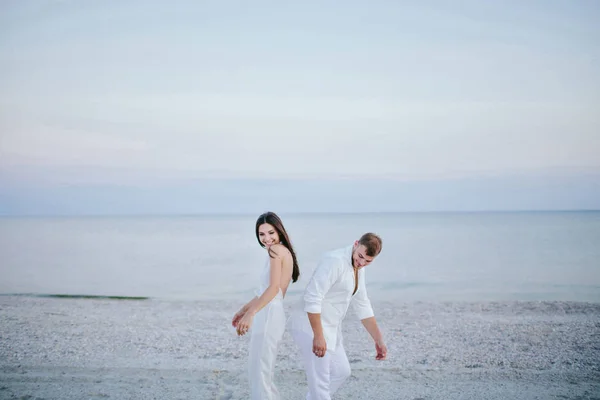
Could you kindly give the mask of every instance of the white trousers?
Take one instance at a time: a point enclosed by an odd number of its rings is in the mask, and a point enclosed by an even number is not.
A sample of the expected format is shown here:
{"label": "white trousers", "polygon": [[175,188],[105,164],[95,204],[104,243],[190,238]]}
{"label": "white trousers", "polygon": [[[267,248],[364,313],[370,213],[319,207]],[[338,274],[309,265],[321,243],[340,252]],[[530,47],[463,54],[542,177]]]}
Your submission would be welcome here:
{"label": "white trousers", "polygon": [[335,349],[327,349],[326,353],[322,358],[316,357],[312,351],[313,341],[313,335],[303,331],[293,331],[292,334],[295,341],[300,348],[308,384],[308,392],[305,400],[330,400],[332,395],[339,389],[346,379],[350,377],[351,371],[349,362],[344,349],[341,336],[338,339],[338,343]]}
{"label": "white trousers", "polygon": [[275,298],[271,302],[255,315],[251,331],[251,335],[249,353],[249,377],[252,400],[280,400],[279,393],[274,383],[273,378],[278,345],[282,338],[285,328],[285,314],[283,305],[281,299]]}

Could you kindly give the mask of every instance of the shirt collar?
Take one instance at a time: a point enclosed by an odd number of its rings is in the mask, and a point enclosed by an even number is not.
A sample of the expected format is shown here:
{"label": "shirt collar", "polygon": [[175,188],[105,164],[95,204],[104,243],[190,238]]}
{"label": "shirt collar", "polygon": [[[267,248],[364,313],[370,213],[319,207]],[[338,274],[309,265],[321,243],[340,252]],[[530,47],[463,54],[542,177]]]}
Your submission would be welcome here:
{"label": "shirt collar", "polygon": [[353,245],[351,245],[345,248],[345,257],[346,261],[351,268],[353,267],[352,262],[352,257]]}

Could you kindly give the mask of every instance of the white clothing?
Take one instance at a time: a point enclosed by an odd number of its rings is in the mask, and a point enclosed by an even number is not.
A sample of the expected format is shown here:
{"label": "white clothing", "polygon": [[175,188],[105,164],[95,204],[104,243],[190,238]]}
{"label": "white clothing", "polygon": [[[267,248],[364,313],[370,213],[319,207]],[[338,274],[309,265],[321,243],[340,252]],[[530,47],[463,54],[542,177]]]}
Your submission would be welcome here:
{"label": "white clothing", "polygon": [[[278,345],[284,333],[286,320],[283,304],[283,295],[280,289],[277,295],[264,307],[256,314],[250,331],[251,335],[249,351],[249,377],[252,400],[275,400],[281,399],[273,381],[273,377]],[[255,292],[259,298],[270,284],[270,257],[268,257],[265,267],[261,275],[259,289]]]}
{"label": "white clothing", "polygon": [[359,320],[375,316],[367,292],[365,282],[365,268],[361,268],[358,272],[358,278],[359,282],[357,292],[353,295],[355,285],[354,270],[352,264],[352,255],[353,245],[326,253],[317,266],[305,290],[300,307],[296,307],[290,320],[290,331],[298,330],[306,332],[312,336],[313,332],[308,319],[307,313],[320,313],[324,336],[328,347],[332,349],[338,345],[338,337],[341,333],[341,324],[350,305]]}
{"label": "white clothing", "polygon": [[[374,316],[373,310],[367,294],[365,282],[365,268],[361,268],[358,272],[358,290],[353,294],[356,285],[352,257],[353,245],[326,253],[317,266],[305,290],[300,306],[294,310],[289,322],[289,327],[294,340],[301,350],[304,366],[306,371],[309,390],[306,400],[329,400],[333,394],[350,375],[350,366],[343,346],[342,329],[342,322],[351,304],[356,317],[361,320]],[[307,313],[320,313],[323,332],[327,346],[326,354],[321,359],[312,353],[312,349],[314,336]]]}
{"label": "white clothing", "polygon": [[312,351],[313,341],[313,335],[300,331],[294,331],[292,334],[294,339],[301,351],[304,368],[306,372],[309,391],[306,397],[307,400],[330,400],[332,396],[350,376],[351,372],[350,365],[341,340],[338,342],[338,346],[333,349],[328,348],[324,356],[321,358],[315,356]]}

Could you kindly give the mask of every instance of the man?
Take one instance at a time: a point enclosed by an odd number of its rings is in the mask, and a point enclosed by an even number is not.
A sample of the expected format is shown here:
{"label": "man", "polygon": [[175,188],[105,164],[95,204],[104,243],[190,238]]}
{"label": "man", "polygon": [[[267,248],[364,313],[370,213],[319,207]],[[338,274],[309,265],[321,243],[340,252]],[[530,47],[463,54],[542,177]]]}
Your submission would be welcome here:
{"label": "man", "polygon": [[387,353],[387,349],[378,326],[366,291],[364,267],[370,264],[381,251],[382,241],[376,234],[366,233],[351,246],[326,253],[317,266],[305,290],[302,301],[302,309],[295,312],[290,319],[290,330],[295,341],[300,348],[307,377],[309,390],[306,400],[328,400],[350,375],[350,366],[343,346],[342,333],[342,322],[350,305],[375,342],[376,360],[385,360]]}

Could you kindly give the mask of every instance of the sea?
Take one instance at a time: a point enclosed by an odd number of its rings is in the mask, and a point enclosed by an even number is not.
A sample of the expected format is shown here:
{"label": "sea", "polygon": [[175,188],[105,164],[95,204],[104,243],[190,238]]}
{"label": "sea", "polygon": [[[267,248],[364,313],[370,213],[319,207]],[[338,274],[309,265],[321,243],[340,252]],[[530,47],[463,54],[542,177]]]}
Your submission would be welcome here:
{"label": "sea", "polygon": [[[372,301],[411,302],[565,301],[600,302],[600,211],[580,212],[496,212],[444,213],[280,214],[297,254],[301,272],[300,280],[289,287],[288,296],[300,297],[320,257],[327,251],[351,245],[365,232],[375,232],[383,238],[383,252],[365,269],[368,293]],[[254,294],[267,254],[257,241],[254,230],[256,215],[194,215],[184,216],[0,217],[0,295],[79,297],[151,298],[165,300],[247,300]]]}

